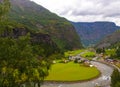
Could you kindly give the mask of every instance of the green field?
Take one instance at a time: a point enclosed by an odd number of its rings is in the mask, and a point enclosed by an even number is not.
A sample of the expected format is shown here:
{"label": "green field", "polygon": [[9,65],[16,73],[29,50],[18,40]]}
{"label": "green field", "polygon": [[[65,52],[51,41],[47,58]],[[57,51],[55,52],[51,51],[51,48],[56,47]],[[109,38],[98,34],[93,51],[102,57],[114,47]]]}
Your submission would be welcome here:
{"label": "green field", "polygon": [[68,51],[64,53],[65,57],[74,56],[81,53],[82,52],[86,51],[84,49],[82,50],[78,50],[72,51]]}
{"label": "green field", "polygon": [[116,50],[114,49],[106,49],[105,52],[106,55],[115,55],[116,54]]}
{"label": "green field", "polygon": [[81,55],[82,57],[87,58],[91,58],[95,57],[95,52],[94,52],[87,51],[82,54]]}
{"label": "green field", "polygon": [[51,81],[82,81],[91,79],[96,77],[99,76],[100,72],[94,67],[90,68],[91,67],[86,67],[82,65],[71,62],[70,62],[66,64],[63,63],[59,63],[52,65],[52,67],[50,71],[49,72],[49,76],[44,80]]}

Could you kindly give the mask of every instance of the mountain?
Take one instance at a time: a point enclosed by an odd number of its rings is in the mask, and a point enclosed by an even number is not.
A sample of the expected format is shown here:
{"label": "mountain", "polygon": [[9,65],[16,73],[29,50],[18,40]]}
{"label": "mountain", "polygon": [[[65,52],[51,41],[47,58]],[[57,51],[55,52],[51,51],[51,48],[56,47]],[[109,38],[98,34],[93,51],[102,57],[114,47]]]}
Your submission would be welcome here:
{"label": "mountain", "polygon": [[77,23],[73,22],[72,23],[80,37],[81,37],[81,40],[85,47],[86,46],[95,45],[97,43],[103,38],[108,35],[114,32],[118,29],[120,29],[120,27],[116,26],[116,24],[112,22],[75,22]]}
{"label": "mountain", "polygon": [[44,34],[48,34],[61,50],[70,50],[78,48],[81,48],[82,46],[80,42],[79,36],[77,34],[75,30],[75,29],[71,23],[64,18],[62,18],[53,13],[52,13],[43,7],[37,4],[32,1],[28,0],[11,0],[12,8],[9,14],[9,19],[12,20],[13,20],[19,23],[23,24],[32,31],[37,32],[43,33]]}
{"label": "mountain", "polygon": [[[112,34],[105,37],[103,40],[100,41],[96,46],[96,48],[103,48],[104,47],[104,48],[107,48],[107,47],[112,47],[112,46],[115,46],[116,47],[117,45],[120,44],[120,30],[115,31],[114,33],[112,33]],[[116,45],[116,46],[115,45]]]}
{"label": "mountain", "polygon": [[36,33],[31,31],[23,25],[21,24],[19,24],[10,20],[8,20],[3,22],[2,20],[2,24],[0,21],[0,31],[1,29],[0,37],[8,37],[13,39],[17,39],[21,37],[19,36],[25,36],[29,34],[30,34],[30,40],[31,44],[33,47],[38,49],[40,53],[38,54],[43,57],[44,55],[44,57],[46,56],[50,56],[51,54],[58,53],[60,51],[56,44],[55,44],[50,36],[51,35],[40,33]]}

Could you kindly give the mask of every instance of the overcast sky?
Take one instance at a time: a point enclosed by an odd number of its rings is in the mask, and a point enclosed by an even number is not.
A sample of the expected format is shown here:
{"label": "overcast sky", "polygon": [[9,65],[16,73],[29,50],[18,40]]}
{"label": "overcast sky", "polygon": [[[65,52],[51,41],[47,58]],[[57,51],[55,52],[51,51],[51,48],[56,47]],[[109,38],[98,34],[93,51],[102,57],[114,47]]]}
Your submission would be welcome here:
{"label": "overcast sky", "polygon": [[56,13],[57,14],[60,16],[64,17],[71,21],[80,22],[86,22],[103,21],[110,21],[114,22],[118,25],[120,26],[120,0],[32,0],[30,1],[34,1],[39,4],[48,9],[52,12]]}

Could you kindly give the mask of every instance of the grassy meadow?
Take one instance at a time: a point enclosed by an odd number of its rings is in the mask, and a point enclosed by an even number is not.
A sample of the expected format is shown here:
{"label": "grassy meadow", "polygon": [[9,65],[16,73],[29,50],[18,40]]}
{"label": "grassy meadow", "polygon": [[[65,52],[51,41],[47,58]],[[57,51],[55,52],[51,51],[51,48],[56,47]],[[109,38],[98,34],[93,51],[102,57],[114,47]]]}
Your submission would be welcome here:
{"label": "grassy meadow", "polygon": [[95,55],[95,52],[87,51],[82,54],[80,55],[84,58],[93,59],[91,58],[95,57],[96,53]]}
{"label": "grassy meadow", "polygon": [[96,69],[98,68],[92,67],[86,67],[82,65],[76,63],[70,62],[68,63],[59,63],[53,64],[49,72],[49,74],[47,78],[44,80],[51,81],[82,81],[91,79],[96,77],[99,76],[100,72]]}
{"label": "grassy meadow", "polygon": [[85,51],[84,49],[80,50],[70,51],[68,51],[64,53],[65,57],[74,56],[81,53]]}

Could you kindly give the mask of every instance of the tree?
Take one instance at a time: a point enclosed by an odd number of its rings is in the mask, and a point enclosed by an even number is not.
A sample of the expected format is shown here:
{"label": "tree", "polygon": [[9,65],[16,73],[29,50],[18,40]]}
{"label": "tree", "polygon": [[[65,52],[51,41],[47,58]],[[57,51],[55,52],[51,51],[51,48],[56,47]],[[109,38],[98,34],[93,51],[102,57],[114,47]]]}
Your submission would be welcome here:
{"label": "tree", "polygon": [[117,82],[115,86],[116,87],[120,87],[120,82]]}
{"label": "tree", "polygon": [[102,48],[98,48],[96,49],[96,53],[100,53],[99,54],[101,53],[105,53],[105,48],[104,47]]}
{"label": "tree", "polygon": [[118,49],[116,51],[116,56],[119,57],[120,57],[120,47],[118,47]]}
{"label": "tree", "polygon": [[9,12],[10,8],[10,4],[9,0],[2,0],[0,3],[0,21],[3,19],[5,19],[5,15]]}
{"label": "tree", "polygon": [[17,38],[13,38],[15,37],[10,35],[12,35],[12,30],[14,26],[12,26],[12,29],[9,25],[8,26],[6,21],[3,22],[3,20],[5,20],[4,16],[9,10],[10,5],[9,0],[2,0],[4,1],[0,3],[0,19],[2,22],[0,21],[0,87],[19,87],[24,84],[29,83],[39,84],[37,85],[40,87],[41,82],[43,82],[44,78],[44,77],[48,75],[48,68],[50,64],[47,59],[48,58],[44,58],[44,55],[46,55],[42,53],[42,59],[43,60],[39,59],[40,54],[38,55],[39,52],[37,53],[34,52],[34,49],[37,49],[35,45],[34,47],[31,43],[30,39],[30,35],[29,33],[25,36],[21,36]]}
{"label": "tree", "polygon": [[48,64],[47,66],[48,61],[42,60],[41,62],[38,58],[38,56],[37,54],[33,54],[32,46],[31,46],[29,38],[29,35],[25,36],[22,36],[17,39],[14,39],[10,37],[0,38],[0,62],[1,60],[0,69],[1,67],[0,74],[0,78],[1,78],[0,82],[0,86],[3,87],[18,87],[23,84],[28,83],[35,82],[33,83],[40,84],[44,79],[44,77],[48,75]]}
{"label": "tree", "polygon": [[120,87],[119,84],[120,86],[120,72],[116,69],[115,68],[111,76],[111,87]]}

